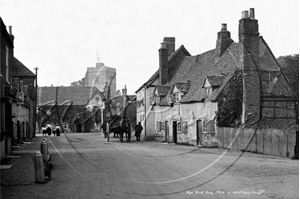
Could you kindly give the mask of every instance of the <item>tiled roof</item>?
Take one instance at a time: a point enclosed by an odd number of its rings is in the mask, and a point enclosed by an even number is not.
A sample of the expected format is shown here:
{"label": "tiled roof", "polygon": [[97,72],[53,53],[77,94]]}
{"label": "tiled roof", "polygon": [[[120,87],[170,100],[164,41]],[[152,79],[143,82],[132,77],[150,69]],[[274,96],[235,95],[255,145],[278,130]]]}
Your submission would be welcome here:
{"label": "tiled roof", "polygon": [[190,87],[190,81],[186,82],[174,82],[175,85],[177,89],[183,93],[187,93]]}
{"label": "tiled roof", "polygon": [[207,76],[207,79],[211,86],[220,86],[222,83],[223,77],[225,76],[221,75],[223,76],[218,76],[212,75],[214,76]]}
{"label": "tiled roof", "polygon": [[73,87],[69,86],[71,87],[39,87],[38,90],[38,100],[37,100],[39,105],[42,105],[52,100],[56,100],[56,91],[58,88],[58,104],[60,104],[68,100],[72,100],[73,101],[73,105],[86,105],[86,104],[91,97],[95,92],[99,92],[100,96],[103,96],[101,92],[95,87]]}
{"label": "tiled roof", "polygon": [[217,88],[212,92],[212,96],[207,100],[213,101],[217,100],[218,97],[221,92],[226,85],[233,75],[233,73],[230,73],[228,74],[224,76],[223,75],[222,81],[220,85],[221,86]]}
{"label": "tiled roof", "polygon": [[161,100],[159,104],[157,105],[162,106],[169,106],[170,104],[169,105],[168,95],[165,95]]}
{"label": "tiled roof", "polygon": [[167,95],[168,92],[171,87],[169,86],[164,86],[156,85],[156,88],[159,96],[163,96]]}
{"label": "tiled roof", "polygon": [[93,113],[94,112],[84,112],[80,113],[75,116],[74,123],[77,125],[86,123],[91,117],[92,119]]}
{"label": "tiled roof", "polygon": [[23,77],[30,77],[35,78],[35,74],[31,71],[23,64],[16,58],[14,56],[14,61],[12,65],[12,70],[14,74],[14,76]]}
{"label": "tiled roof", "polygon": [[130,101],[135,100],[136,100],[136,95],[128,95]]}
{"label": "tiled roof", "polygon": [[230,77],[230,74],[232,74],[238,69],[239,65],[239,57],[240,53],[239,50],[241,44],[237,43],[232,43],[227,50],[223,53],[221,57],[216,57],[215,53],[215,49],[206,52],[195,56],[187,56],[179,63],[178,68],[176,72],[172,78],[170,82],[182,82],[190,80],[190,88],[188,92],[182,97],[181,102],[185,103],[201,101],[205,98],[205,90],[202,86],[207,76],[221,76],[226,75],[226,77]]}
{"label": "tiled roof", "polygon": [[[149,79],[149,80],[145,82],[142,86],[137,89],[136,93],[144,87],[146,86],[147,87],[153,83],[159,76],[159,68]],[[184,46],[185,45],[182,45],[168,57],[168,62],[170,62],[178,55],[180,51],[183,51],[186,55],[190,55],[190,54],[186,49]]]}
{"label": "tiled roof", "polygon": [[[219,88],[215,89],[210,100],[216,100],[220,92],[224,86],[229,80],[232,76],[235,71],[239,68],[240,62],[240,50],[242,44],[238,43],[232,43],[224,53],[220,57],[216,56],[215,49],[211,50],[195,56],[186,56],[179,60],[177,64],[176,69],[172,75],[170,82],[163,86],[171,86],[175,84],[177,88],[185,93],[180,102],[183,103],[199,102],[205,100],[205,90],[202,86],[207,77],[212,86],[220,86]],[[152,84],[159,76],[159,69],[152,76],[140,89],[144,86]],[[168,100],[166,96],[161,100],[160,105],[168,105]],[[186,82],[189,81],[189,84],[182,82]],[[172,55],[168,58],[173,58]]]}

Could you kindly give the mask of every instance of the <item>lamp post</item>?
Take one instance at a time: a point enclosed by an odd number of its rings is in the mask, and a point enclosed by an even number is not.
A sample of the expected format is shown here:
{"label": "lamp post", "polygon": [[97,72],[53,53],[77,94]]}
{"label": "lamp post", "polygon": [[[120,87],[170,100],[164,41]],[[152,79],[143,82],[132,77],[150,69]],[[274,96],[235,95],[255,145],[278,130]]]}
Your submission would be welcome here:
{"label": "lamp post", "polygon": [[34,107],[33,118],[34,116],[33,127],[33,137],[37,136],[36,135],[36,131],[37,117],[37,89],[38,91],[37,84],[37,75],[38,67],[36,67],[34,68],[36,77],[35,80],[35,96]]}

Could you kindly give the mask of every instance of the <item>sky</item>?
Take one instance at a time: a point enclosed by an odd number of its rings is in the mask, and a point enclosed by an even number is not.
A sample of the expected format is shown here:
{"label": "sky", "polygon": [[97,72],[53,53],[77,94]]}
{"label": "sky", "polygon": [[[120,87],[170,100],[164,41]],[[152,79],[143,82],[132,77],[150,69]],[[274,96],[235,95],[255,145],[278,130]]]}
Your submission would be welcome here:
{"label": "sky", "polygon": [[95,67],[98,59],[107,66],[116,68],[117,74],[117,89],[122,89],[126,85],[129,94],[134,94],[137,89],[152,76],[159,66],[158,50],[164,37],[176,37],[176,49],[182,45],[194,56],[215,48],[217,36],[217,32],[221,31],[221,24],[226,23],[232,39],[236,42],[238,41],[238,24],[242,11],[255,8],[255,17],[258,21],[260,34],[269,45],[275,57],[293,54],[299,54],[299,0],[293,0],[188,0],[42,0],[0,0],[0,16],[7,27],[12,25],[12,32],[15,38],[14,43],[14,56],[28,68],[35,73],[34,67],[38,67],[38,86],[69,86],[71,82],[81,80],[85,75],[87,67]]}

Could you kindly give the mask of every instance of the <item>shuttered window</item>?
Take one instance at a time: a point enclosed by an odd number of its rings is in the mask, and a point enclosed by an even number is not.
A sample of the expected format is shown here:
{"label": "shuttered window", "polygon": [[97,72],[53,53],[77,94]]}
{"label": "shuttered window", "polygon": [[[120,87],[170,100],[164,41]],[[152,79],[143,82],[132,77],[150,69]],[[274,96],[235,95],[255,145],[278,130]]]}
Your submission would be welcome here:
{"label": "shuttered window", "polygon": [[156,121],[156,128],[157,132],[160,132],[161,130],[161,122],[160,121]]}

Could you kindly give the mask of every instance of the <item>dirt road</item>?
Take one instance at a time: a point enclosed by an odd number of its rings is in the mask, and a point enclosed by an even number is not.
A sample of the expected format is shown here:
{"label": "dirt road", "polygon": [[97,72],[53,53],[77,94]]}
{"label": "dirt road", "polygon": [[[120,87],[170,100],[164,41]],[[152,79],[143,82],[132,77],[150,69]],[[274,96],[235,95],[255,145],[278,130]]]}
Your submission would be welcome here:
{"label": "dirt road", "polygon": [[299,172],[298,161],[271,156],[214,149],[204,149],[188,146],[150,142],[140,142],[120,143],[117,138],[112,138],[108,143],[100,133],[73,134],[65,136],[51,138],[49,144],[52,154],[52,160],[54,167],[52,174],[52,180],[45,184],[35,184],[24,186],[2,187],[2,192],[7,193],[4,198],[17,198],[21,196],[25,198],[114,198],[138,198],[233,198],[299,198],[298,192],[299,186]]}

